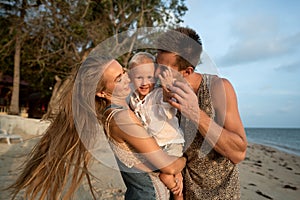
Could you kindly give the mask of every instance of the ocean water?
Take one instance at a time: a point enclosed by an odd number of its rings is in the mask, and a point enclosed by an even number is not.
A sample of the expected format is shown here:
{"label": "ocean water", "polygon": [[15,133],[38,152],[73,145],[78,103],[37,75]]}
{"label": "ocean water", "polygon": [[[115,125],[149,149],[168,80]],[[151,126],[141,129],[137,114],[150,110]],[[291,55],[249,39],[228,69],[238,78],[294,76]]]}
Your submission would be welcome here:
{"label": "ocean water", "polygon": [[282,151],[300,156],[300,128],[245,128],[248,141],[252,143],[255,143],[273,147],[281,151]]}

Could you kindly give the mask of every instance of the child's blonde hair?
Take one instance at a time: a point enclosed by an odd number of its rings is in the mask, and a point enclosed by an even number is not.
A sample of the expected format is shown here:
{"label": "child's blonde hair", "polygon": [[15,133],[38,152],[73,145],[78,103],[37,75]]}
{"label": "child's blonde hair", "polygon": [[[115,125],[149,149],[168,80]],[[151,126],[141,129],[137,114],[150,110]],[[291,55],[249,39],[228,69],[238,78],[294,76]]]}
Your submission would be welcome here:
{"label": "child's blonde hair", "polygon": [[130,60],[128,64],[128,69],[131,69],[139,65],[149,63],[155,63],[155,57],[151,54],[147,52],[139,52],[135,54]]}

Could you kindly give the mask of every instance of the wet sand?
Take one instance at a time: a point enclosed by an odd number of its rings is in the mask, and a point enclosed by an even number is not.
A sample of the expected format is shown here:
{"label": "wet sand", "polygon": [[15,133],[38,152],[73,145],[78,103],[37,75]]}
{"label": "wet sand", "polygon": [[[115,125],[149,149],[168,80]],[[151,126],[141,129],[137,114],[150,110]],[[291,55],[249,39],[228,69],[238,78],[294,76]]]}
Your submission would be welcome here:
{"label": "wet sand", "polygon": [[261,145],[255,144],[250,144],[248,147],[246,159],[241,163],[239,164],[241,183],[242,200],[261,200],[272,199],[281,200],[285,199],[290,200],[298,200],[300,196],[300,157],[298,156],[279,151],[273,148]]}

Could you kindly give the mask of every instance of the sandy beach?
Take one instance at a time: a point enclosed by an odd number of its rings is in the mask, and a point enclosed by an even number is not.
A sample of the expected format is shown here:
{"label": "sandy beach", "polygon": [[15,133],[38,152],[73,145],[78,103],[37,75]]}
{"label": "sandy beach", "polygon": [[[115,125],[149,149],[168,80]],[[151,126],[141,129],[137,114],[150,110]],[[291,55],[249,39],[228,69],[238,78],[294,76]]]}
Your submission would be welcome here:
{"label": "sandy beach", "polygon": [[241,183],[242,200],[263,200],[267,199],[282,200],[284,199],[289,200],[298,200],[300,196],[300,157],[295,155],[288,154],[284,152],[279,151],[273,148],[261,145],[255,144],[249,144],[248,147],[246,159],[241,163],[239,164]]}
{"label": "sandy beach", "polygon": [[[300,193],[300,157],[282,152],[272,148],[256,144],[249,144],[246,158],[239,166],[240,171],[242,200],[260,200],[273,199],[282,200],[280,199],[294,200],[299,199]],[[0,189],[3,189],[15,180],[17,175],[17,169],[22,163],[30,150],[38,140],[37,136],[22,134],[24,142],[20,143],[16,141],[9,146],[3,138],[0,142]],[[94,183],[96,188],[97,199],[114,199],[118,200],[123,198],[125,187],[121,179],[119,172],[102,165],[100,163],[96,163],[93,167],[98,178]],[[85,182],[79,189],[76,199],[92,199],[88,190],[87,184]],[[6,200],[11,198],[7,191],[0,191],[0,200]],[[20,195],[17,199],[22,199]]]}

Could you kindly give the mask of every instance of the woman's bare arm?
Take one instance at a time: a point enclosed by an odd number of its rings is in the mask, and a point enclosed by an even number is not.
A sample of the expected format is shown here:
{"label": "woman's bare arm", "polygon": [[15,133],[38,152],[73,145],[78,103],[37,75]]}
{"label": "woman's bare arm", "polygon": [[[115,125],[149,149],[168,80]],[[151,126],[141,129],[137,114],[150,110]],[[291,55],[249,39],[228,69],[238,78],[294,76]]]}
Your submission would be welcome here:
{"label": "woman's bare arm", "polygon": [[111,135],[116,141],[121,142],[126,142],[128,143],[139,152],[144,155],[151,164],[164,173],[169,174],[176,174],[181,172],[185,165],[186,160],[183,156],[179,158],[174,156],[170,156],[163,152],[156,142],[154,138],[150,136],[145,129],[141,124],[132,111],[128,110],[124,110],[116,114],[111,122],[112,122],[111,129]]}

